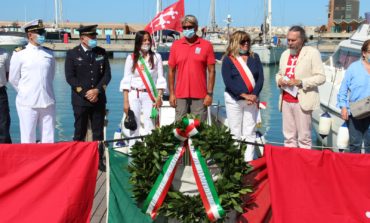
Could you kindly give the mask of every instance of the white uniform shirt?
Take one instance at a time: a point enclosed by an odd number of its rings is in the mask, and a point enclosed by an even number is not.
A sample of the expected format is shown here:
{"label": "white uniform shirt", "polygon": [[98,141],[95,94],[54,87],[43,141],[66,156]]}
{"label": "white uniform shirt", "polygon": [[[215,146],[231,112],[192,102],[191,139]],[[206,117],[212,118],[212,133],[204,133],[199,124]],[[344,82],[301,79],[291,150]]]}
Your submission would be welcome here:
{"label": "white uniform shirt", "polygon": [[4,49],[0,49],[0,87],[1,87],[5,86],[7,82],[6,77],[6,72],[9,72],[9,66],[10,60],[9,55]]}
{"label": "white uniform shirt", "polygon": [[26,48],[17,52],[13,52],[10,63],[9,82],[15,89],[18,92],[16,100],[17,104],[24,106],[35,108],[45,108],[55,103],[55,99],[53,87],[53,82],[55,74],[55,59],[52,51],[39,46],[35,46],[29,43]]}
{"label": "white uniform shirt", "polygon": [[[120,83],[120,91],[126,90],[130,90],[131,88],[140,89],[146,89],[144,84],[137,69],[136,68],[133,74],[132,69],[133,62],[132,55],[133,54],[130,54],[126,59],[126,61],[124,71],[124,76]],[[165,89],[167,88],[167,84],[166,80],[163,75],[163,67],[161,55],[157,53],[155,53],[154,57],[153,55],[154,65],[152,69],[149,63],[149,56],[144,59],[146,65],[149,70],[157,89]],[[145,75],[145,71],[143,71],[144,76]]]}

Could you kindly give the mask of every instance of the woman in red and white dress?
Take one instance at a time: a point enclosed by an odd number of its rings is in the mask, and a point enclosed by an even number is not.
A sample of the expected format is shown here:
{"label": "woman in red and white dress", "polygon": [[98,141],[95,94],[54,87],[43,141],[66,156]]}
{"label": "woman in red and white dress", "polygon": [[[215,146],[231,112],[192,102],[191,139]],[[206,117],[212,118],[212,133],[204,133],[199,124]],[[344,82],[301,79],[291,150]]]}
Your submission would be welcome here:
{"label": "woman in red and white dress", "polygon": [[[236,139],[243,140],[250,142],[255,142],[256,136],[255,132],[258,113],[258,98],[263,86],[264,79],[263,68],[258,54],[252,52],[250,49],[251,38],[245,31],[235,31],[232,35],[223,60],[222,67],[222,75],[225,85],[225,94],[224,92],[226,111],[228,120],[228,124],[231,132]],[[254,146],[248,144],[245,154],[245,161],[249,161],[253,160],[254,154]]]}

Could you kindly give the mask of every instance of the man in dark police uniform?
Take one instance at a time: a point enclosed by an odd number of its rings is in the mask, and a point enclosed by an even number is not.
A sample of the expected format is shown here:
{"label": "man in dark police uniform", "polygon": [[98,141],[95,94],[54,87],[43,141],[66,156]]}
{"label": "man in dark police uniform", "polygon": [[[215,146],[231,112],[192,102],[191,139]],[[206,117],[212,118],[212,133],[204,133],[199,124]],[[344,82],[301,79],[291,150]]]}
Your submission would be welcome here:
{"label": "man in dark police uniform", "polygon": [[67,52],[65,63],[65,73],[66,79],[72,90],[72,103],[75,120],[74,124],[75,130],[73,139],[76,141],[84,141],[87,130],[88,119],[90,119],[93,136],[93,140],[103,140],[104,136],[103,132],[106,103],[106,88],[111,79],[111,73],[109,61],[105,49],[97,46],[97,36],[96,29],[97,25],[92,25],[88,26],[81,26],[78,30],[80,34],[80,38],[81,44],[72,49]]}

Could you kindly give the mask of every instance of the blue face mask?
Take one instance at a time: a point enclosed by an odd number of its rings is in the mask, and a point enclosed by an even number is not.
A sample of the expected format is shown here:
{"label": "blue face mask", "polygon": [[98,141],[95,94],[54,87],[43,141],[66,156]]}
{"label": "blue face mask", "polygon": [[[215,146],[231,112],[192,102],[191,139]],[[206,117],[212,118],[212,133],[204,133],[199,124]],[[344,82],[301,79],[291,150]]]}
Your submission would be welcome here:
{"label": "blue face mask", "polygon": [[182,30],[184,31],[182,32],[185,37],[189,39],[193,37],[195,34],[195,30],[193,29],[184,29],[186,30]]}
{"label": "blue face mask", "polygon": [[241,54],[245,55],[248,51],[248,50],[239,49],[239,54]]}
{"label": "blue face mask", "polygon": [[370,54],[367,54],[367,62],[370,63]]}
{"label": "blue face mask", "polygon": [[89,39],[88,42],[88,46],[91,48],[95,48],[97,45],[97,40],[95,39]]}
{"label": "blue face mask", "polygon": [[40,45],[44,43],[45,41],[45,36],[41,35],[37,35],[36,42],[36,43]]}

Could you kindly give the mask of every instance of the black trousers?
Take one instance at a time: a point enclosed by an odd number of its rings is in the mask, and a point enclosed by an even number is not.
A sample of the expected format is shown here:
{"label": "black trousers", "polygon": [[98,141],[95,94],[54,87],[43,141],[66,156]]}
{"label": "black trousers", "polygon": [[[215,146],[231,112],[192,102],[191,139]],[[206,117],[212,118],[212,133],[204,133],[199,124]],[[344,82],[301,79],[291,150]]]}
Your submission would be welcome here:
{"label": "black trousers", "polygon": [[1,87],[0,88],[0,143],[12,143],[9,131],[10,127],[10,122],[11,122],[9,110],[8,98],[5,86]]}
{"label": "black trousers", "polygon": [[90,119],[93,136],[93,140],[96,141],[104,140],[104,134],[103,130],[104,130],[105,104],[101,105],[99,105],[92,107],[83,106],[79,106],[73,105],[73,109],[74,113],[75,121],[74,125],[75,129],[73,141],[84,141],[86,136],[88,120]]}

